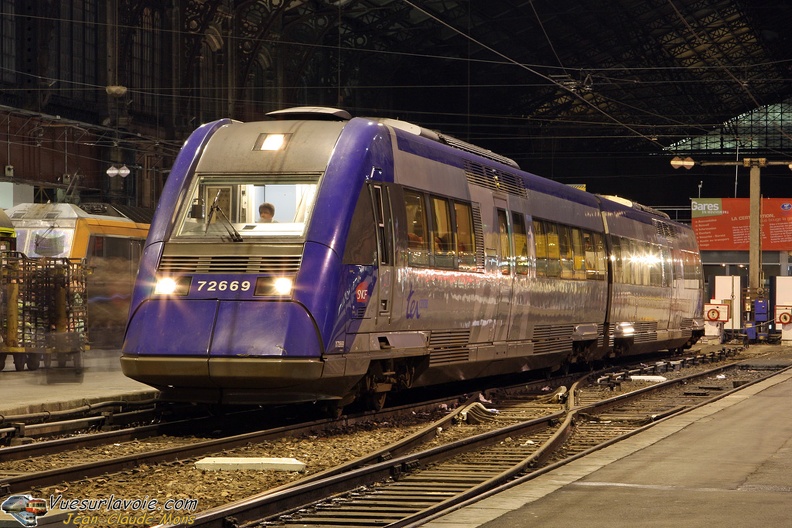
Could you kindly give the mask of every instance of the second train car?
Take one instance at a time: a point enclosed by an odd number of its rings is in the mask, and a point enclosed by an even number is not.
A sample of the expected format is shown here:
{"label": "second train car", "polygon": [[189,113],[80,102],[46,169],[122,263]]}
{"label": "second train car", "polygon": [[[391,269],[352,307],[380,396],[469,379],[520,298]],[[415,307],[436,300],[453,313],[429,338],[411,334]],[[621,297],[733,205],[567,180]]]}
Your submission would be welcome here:
{"label": "second train car", "polygon": [[[154,218],[135,287],[121,361],[125,375],[158,388],[166,399],[238,404],[324,401],[339,408],[357,399],[376,409],[389,391],[531,370],[555,370],[573,362],[689,346],[702,334],[702,269],[693,230],[661,213],[621,199],[594,195],[523,171],[512,160],[419,126],[389,119],[352,118],[344,110],[304,107],[271,113],[272,121],[243,123],[221,119],[194,131],[175,162]],[[259,222],[259,203],[275,205],[274,222]]]}

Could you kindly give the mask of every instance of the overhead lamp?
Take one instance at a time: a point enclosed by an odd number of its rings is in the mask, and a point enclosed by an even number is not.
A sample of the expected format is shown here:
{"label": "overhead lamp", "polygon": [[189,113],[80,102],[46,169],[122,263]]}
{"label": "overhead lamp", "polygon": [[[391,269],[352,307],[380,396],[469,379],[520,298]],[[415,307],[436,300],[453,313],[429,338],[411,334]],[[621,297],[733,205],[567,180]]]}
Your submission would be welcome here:
{"label": "overhead lamp", "polygon": [[683,158],[678,157],[674,157],[670,162],[671,166],[675,169],[684,168],[688,170],[692,168],[696,163],[693,159],[689,157]]}
{"label": "overhead lamp", "polygon": [[105,87],[106,94],[112,97],[121,97],[127,93],[127,87],[120,85],[110,85]]}
{"label": "overhead lamp", "polygon": [[108,177],[112,178],[116,176],[122,176],[120,177],[125,178],[132,172],[126,165],[122,165],[120,168],[112,165],[105,171]]}

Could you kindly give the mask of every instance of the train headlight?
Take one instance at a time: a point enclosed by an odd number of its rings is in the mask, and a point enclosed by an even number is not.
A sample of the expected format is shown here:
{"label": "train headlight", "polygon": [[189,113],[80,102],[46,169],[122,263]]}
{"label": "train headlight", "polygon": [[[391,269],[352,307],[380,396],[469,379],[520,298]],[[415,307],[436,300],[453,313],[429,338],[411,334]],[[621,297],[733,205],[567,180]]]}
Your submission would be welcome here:
{"label": "train headlight", "polygon": [[293,283],[291,279],[284,277],[280,277],[274,281],[273,286],[273,290],[279,295],[287,295],[291,293]]}
{"label": "train headlight", "polygon": [[158,295],[179,295],[183,296],[188,294],[191,282],[191,277],[180,277],[176,278],[172,277],[162,277],[157,280],[157,282],[155,286],[154,293]]}
{"label": "train headlight", "polygon": [[286,296],[291,293],[293,286],[293,279],[289,277],[259,277],[256,282],[255,292],[254,294],[258,296]]}

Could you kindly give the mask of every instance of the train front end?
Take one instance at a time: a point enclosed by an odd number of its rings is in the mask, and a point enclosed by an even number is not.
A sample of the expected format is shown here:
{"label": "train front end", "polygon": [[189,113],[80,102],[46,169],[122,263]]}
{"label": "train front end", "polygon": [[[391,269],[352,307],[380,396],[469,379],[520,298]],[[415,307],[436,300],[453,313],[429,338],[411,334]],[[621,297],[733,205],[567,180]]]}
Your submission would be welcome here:
{"label": "train front end", "polygon": [[[341,188],[331,181],[346,177],[350,168],[333,161],[352,146],[339,144],[347,119],[327,114],[320,120],[291,119],[252,123],[222,121],[204,125],[189,138],[173,167],[152,225],[137,280],[121,360],[124,374],[161,390],[165,399],[236,404],[331,400],[345,394],[357,380],[340,372],[328,373],[334,367],[321,359],[325,350],[322,334],[333,324],[340,270],[339,245],[357,198],[356,180]],[[276,208],[271,222],[266,210],[265,202]]]}

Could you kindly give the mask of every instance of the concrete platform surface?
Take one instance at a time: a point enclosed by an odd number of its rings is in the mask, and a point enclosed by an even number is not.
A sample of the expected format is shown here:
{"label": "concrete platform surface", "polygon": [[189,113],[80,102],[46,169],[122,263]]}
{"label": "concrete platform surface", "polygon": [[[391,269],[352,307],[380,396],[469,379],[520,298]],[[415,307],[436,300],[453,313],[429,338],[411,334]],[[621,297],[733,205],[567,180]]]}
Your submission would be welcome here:
{"label": "concrete platform surface", "polygon": [[0,372],[0,415],[7,416],[78,407],[87,403],[122,399],[127,400],[141,400],[155,397],[158,393],[155,389],[126,377],[121,372],[119,359],[121,354],[119,350],[87,350],[84,354],[84,367],[80,373],[70,365],[62,368],[15,371],[12,359],[7,357],[4,370]]}
{"label": "concrete platform surface", "polygon": [[644,432],[546,474],[423,525],[432,528],[486,528],[561,527],[612,528],[616,527],[701,528],[792,526],[792,371],[787,370],[767,380],[747,387],[716,402],[664,421]]}

